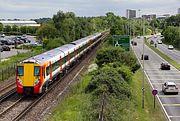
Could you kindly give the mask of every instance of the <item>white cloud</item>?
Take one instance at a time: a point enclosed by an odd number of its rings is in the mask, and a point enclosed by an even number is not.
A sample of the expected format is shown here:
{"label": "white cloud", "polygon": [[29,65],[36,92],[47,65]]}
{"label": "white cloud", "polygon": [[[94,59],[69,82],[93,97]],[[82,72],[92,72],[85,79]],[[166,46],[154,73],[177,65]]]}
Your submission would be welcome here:
{"label": "white cloud", "polygon": [[175,14],[177,13],[177,10],[180,4],[180,0],[129,0],[0,0],[0,12],[1,18],[33,18],[48,17],[52,17],[59,10],[66,11],[64,12],[70,11],[74,12],[76,15],[81,16],[92,16],[105,15],[105,13],[111,11],[118,15],[125,16],[125,10],[128,9],[134,9],[136,10],[141,9],[142,13],[141,14],[157,13],[158,14],[168,13]]}

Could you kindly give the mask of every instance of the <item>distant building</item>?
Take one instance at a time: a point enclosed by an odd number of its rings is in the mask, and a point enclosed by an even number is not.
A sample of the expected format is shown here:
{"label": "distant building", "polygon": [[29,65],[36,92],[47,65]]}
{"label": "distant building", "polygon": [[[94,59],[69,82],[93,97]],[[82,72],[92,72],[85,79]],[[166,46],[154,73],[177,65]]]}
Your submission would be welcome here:
{"label": "distant building", "polygon": [[178,14],[180,14],[180,7],[178,10]]}
{"label": "distant building", "polygon": [[136,18],[136,10],[132,10],[128,9],[126,11],[126,16],[128,19],[135,18]]}
{"label": "distant building", "polygon": [[38,24],[34,21],[30,20],[32,21],[24,20],[16,20],[18,21],[14,20],[0,20],[0,24],[1,22],[4,26],[8,25],[13,26],[13,25],[20,26],[31,26],[38,27],[41,25],[39,24]]}
{"label": "distant building", "polygon": [[152,20],[156,18],[156,14],[151,14],[149,15],[142,15],[142,18],[146,20]]}
{"label": "distant building", "polygon": [[158,19],[162,19],[162,20],[167,18],[170,17],[170,14],[165,14],[163,15],[158,15],[157,17]]}

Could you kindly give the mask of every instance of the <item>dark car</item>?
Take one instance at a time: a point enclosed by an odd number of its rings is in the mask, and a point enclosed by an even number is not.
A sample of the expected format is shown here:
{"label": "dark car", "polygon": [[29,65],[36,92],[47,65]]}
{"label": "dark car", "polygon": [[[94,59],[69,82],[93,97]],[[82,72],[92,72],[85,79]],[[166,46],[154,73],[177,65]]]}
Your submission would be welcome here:
{"label": "dark car", "polygon": [[151,39],[150,44],[154,44],[154,41],[152,40]]}
{"label": "dark car", "polygon": [[143,57],[143,53],[141,59],[142,61],[144,56],[144,60],[149,60],[149,56],[148,55],[144,55]]}
{"label": "dark car", "polygon": [[8,39],[2,38],[0,39],[1,43],[2,43],[6,45],[11,45],[12,44],[10,40]]}
{"label": "dark car", "polygon": [[10,51],[12,49],[6,45],[3,45],[2,47],[3,51]]}
{"label": "dark car", "polygon": [[5,45],[1,42],[0,40],[0,45]]}
{"label": "dark car", "polygon": [[137,42],[133,42],[133,45],[136,46],[137,46]]}
{"label": "dark car", "polygon": [[160,66],[161,70],[170,70],[170,65],[167,63],[163,63],[165,62],[161,63],[161,68]]}
{"label": "dark car", "polygon": [[3,52],[3,49],[1,45],[0,48],[0,52]]}

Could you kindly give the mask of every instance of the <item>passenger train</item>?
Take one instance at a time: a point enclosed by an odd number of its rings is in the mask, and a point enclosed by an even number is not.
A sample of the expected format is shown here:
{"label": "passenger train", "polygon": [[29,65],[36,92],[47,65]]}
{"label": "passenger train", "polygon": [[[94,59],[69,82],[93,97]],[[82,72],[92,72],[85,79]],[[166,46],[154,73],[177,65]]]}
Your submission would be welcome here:
{"label": "passenger train", "polygon": [[94,34],[89,36],[72,42],[69,44],[64,45],[41,54],[30,58],[25,60],[18,64],[17,65],[16,79],[17,93],[22,94],[38,94],[42,93],[46,91],[49,84],[49,83],[53,81],[55,77],[61,73],[63,73],[71,64],[82,56],[85,52],[91,48],[98,42],[102,39],[99,38],[104,34],[102,33],[96,33]]}

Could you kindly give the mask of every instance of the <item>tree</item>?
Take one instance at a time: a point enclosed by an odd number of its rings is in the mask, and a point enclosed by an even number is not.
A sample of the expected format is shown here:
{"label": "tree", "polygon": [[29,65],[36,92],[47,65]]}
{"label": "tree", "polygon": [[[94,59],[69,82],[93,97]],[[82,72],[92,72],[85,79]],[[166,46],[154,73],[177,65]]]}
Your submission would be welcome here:
{"label": "tree", "polygon": [[4,24],[0,23],[0,32],[4,31],[3,30],[3,25]]}
{"label": "tree", "polygon": [[61,27],[63,31],[64,36],[63,34],[64,39],[68,42],[75,40],[76,36],[75,38],[75,23],[73,19],[71,18],[66,18],[63,22],[62,27]]}
{"label": "tree", "polygon": [[17,32],[18,28],[17,25],[13,25],[12,27],[12,31],[15,32]]}
{"label": "tree", "polygon": [[58,11],[56,15],[53,15],[53,18],[52,18],[56,29],[59,30],[60,34],[62,34],[62,32],[63,32],[61,28],[64,20],[66,17],[64,13],[62,12],[64,11]]}
{"label": "tree", "polygon": [[26,34],[27,34],[27,27],[25,26],[21,26],[20,29],[21,33]]}
{"label": "tree", "polygon": [[37,36],[41,39],[47,37],[48,39],[51,38],[55,38],[57,34],[57,30],[56,29],[53,25],[49,24],[41,24],[43,25],[39,28],[38,28],[37,32]]}
{"label": "tree", "polygon": [[11,30],[11,26],[10,25],[6,25],[4,29],[4,32],[10,32]]}

